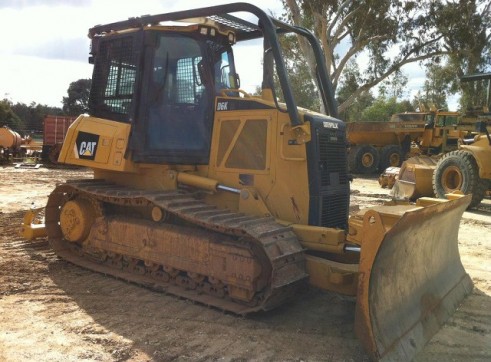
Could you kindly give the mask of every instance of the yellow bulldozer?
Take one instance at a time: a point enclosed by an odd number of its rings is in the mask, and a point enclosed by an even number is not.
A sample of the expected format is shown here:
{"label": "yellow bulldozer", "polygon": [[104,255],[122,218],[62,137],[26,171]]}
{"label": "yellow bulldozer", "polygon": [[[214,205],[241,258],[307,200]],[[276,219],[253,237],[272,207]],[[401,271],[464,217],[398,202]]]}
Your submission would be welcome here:
{"label": "yellow bulldozer", "polygon": [[[252,4],[238,3],[136,18],[94,27],[88,32],[92,42],[90,62],[94,64],[89,111],[70,125],[58,162],[93,168],[94,179],[68,182],[55,187],[45,208],[45,226],[35,225],[34,237],[45,227],[50,245],[59,256],[73,263],[240,315],[271,309],[301,295],[304,284],[356,296],[355,331],[369,355],[376,360],[411,359],[441,327],[473,286],[461,263],[457,243],[459,221],[470,200],[465,196],[454,200],[420,199],[417,204],[399,203],[362,210],[349,218],[350,177],[347,171],[347,145],[345,124],[338,119],[333,91],[319,42],[308,30],[276,20]],[[284,33],[294,34],[310,46],[316,61],[317,85],[329,116],[296,107],[279,40]],[[245,41],[263,39],[263,87],[260,96],[252,96],[240,88],[233,50]],[[30,216],[23,228],[27,235],[31,231]],[[247,21],[237,15],[247,13]],[[275,90],[274,76],[280,84]],[[280,91],[285,102],[279,102]]]}

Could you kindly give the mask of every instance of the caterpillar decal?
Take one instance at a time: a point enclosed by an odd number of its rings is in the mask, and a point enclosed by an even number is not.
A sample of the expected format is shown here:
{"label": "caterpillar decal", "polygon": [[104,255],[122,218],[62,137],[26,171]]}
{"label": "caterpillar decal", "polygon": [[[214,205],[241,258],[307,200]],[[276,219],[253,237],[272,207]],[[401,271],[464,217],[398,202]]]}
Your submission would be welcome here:
{"label": "caterpillar decal", "polygon": [[96,155],[98,142],[99,142],[99,135],[90,133],[83,132],[79,132],[76,139],[75,148],[75,154],[77,158],[90,160],[94,160]]}

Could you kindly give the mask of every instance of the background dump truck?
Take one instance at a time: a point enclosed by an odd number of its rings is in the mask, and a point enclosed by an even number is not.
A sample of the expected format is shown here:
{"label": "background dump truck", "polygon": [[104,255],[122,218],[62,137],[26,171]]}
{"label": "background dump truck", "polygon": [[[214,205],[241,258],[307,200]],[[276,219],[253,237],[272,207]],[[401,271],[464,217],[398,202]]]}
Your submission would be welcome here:
{"label": "background dump truck", "polygon": [[458,140],[465,137],[469,132],[469,126],[464,127],[460,125],[461,117],[460,113],[433,109],[429,111],[400,113],[392,116],[390,122],[355,122],[347,124],[347,136],[350,147],[348,161],[351,172],[356,173],[367,174],[385,170],[391,167],[399,167],[406,158],[417,155],[433,155],[457,149]]}
{"label": "background dump truck", "polygon": [[[473,287],[460,259],[457,239],[460,219],[471,198],[463,197],[453,200],[423,199],[416,204],[394,203],[361,210],[350,217],[350,179],[347,167],[347,144],[345,124],[337,118],[337,106],[323,53],[316,37],[308,30],[278,21],[250,3],[231,4],[136,18],[90,28],[93,71],[88,114],[78,117],[67,132],[58,162],[93,168],[93,178],[58,184],[49,197],[45,210],[47,239],[57,255],[78,265],[240,315],[270,310],[294,298],[304,298],[304,284],[356,297],[355,331],[372,359],[409,360],[422,349]],[[328,116],[297,107],[278,38],[287,34],[301,38],[314,54],[317,85]],[[262,40],[263,76],[261,95],[253,96],[239,88],[239,78],[234,59],[235,49],[254,39]],[[246,12],[250,21],[231,14]],[[282,93],[286,103],[278,103],[277,91]]]}
{"label": "background dump truck", "polygon": [[53,115],[45,115],[43,122],[43,143],[41,157],[44,162],[49,162],[55,164],[58,162],[58,157],[66,134],[70,125],[75,121],[76,117]]}
{"label": "background dump truck", "polygon": [[355,122],[347,123],[347,136],[349,144],[349,154],[348,161],[351,172],[364,174],[373,173],[380,169],[383,170],[389,167],[399,167],[411,149],[411,143],[419,139],[423,135],[425,127],[425,115],[428,113],[418,113],[404,113],[394,115],[389,122]]}

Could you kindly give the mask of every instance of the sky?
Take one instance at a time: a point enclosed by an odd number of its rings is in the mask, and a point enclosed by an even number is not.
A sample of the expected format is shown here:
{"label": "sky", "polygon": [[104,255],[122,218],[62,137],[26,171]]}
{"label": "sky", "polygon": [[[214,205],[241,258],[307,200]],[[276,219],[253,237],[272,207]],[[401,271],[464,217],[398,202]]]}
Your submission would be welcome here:
{"label": "sky", "polygon": [[[87,35],[88,29],[98,24],[109,23],[147,14],[157,14],[214,5],[226,4],[231,1],[211,0],[137,0],[0,0],[0,33],[3,34],[0,50],[0,99],[6,98],[15,103],[20,102],[28,104],[32,102],[61,107],[63,97],[67,95],[67,90],[70,83],[83,78],[92,78],[92,66],[88,62],[90,41]],[[235,53],[238,72],[241,79],[241,88],[252,93],[261,82],[262,73],[261,56],[251,57],[253,44]],[[411,97],[423,86],[425,72],[416,65],[410,65],[403,68],[409,79],[407,96]],[[246,0],[249,2],[276,16],[281,15],[283,7],[280,0]]]}

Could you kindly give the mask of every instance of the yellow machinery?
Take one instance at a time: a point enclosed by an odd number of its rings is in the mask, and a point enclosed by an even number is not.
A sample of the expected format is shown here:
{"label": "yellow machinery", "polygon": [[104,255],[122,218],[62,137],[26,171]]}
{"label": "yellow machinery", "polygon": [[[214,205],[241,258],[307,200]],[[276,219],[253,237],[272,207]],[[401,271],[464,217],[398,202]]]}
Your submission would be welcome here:
{"label": "yellow machinery", "polygon": [[[371,173],[391,167],[399,167],[406,158],[414,154],[432,155],[451,150],[457,149],[458,140],[465,137],[469,132],[469,125],[463,127],[460,123],[461,115],[457,112],[450,112],[439,110],[433,107],[427,111],[420,105],[423,111],[394,114],[389,122],[353,122],[347,124],[347,138],[350,145],[348,161],[349,169],[355,173]],[[409,162],[414,164],[415,159]]]}
{"label": "yellow machinery", "polygon": [[459,112],[450,112],[439,110],[435,110],[425,116],[425,130],[421,137],[417,142],[417,144],[422,153],[429,156],[457,149],[458,145],[458,140],[464,138],[469,134],[468,127],[463,127],[459,124],[461,116]]}
{"label": "yellow machinery", "polygon": [[384,170],[388,167],[399,167],[411,148],[411,142],[414,142],[421,138],[425,131],[425,123],[424,118],[427,113],[394,114],[390,122],[355,122],[347,123],[347,138],[350,145],[348,160],[349,168],[351,172],[365,174],[374,172],[380,169]]}
{"label": "yellow machinery", "polygon": [[[446,198],[446,195],[457,191],[466,194],[473,195],[469,208],[475,207],[480,204],[487,191],[491,189],[491,139],[489,135],[489,129],[491,125],[491,117],[488,107],[484,107],[483,111],[478,114],[465,115],[463,123],[456,125],[454,129],[446,130],[443,137],[433,137],[429,134],[426,144],[430,145],[438,141],[441,145],[446,146],[447,139],[458,139],[459,143],[457,151],[445,146],[437,149],[444,153],[432,158],[428,155],[413,157],[404,162],[397,176],[398,180],[394,184],[394,195],[396,199],[409,199],[413,200],[425,196],[435,196],[439,198]],[[463,76],[461,81],[491,80],[491,73]],[[381,186],[393,178],[393,174],[381,177]],[[489,81],[488,86],[488,105],[491,86]],[[472,139],[467,135],[473,135]]]}
{"label": "yellow machinery", "polygon": [[[240,3],[137,18],[91,28],[93,73],[89,115],[81,115],[68,130],[58,162],[90,167],[94,169],[94,179],[69,182],[54,188],[44,212],[49,243],[59,256],[79,265],[239,314],[271,309],[293,297],[302,298],[300,286],[307,284],[357,297],[355,330],[372,359],[411,359],[438,330],[473,286],[460,261],[457,242],[459,221],[470,200],[467,196],[453,201],[423,199],[417,204],[395,204],[364,210],[349,218],[349,181],[345,124],[336,119],[336,105],[322,53],[316,38],[306,30],[275,20],[255,6]],[[310,45],[317,61],[317,81],[328,116],[296,108],[278,39],[282,33],[294,33]],[[262,95],[254,97],[241,90],[232,52],[237,42],[263,39],[264,59]],[[258,19],[256,24],[230,14],[243,11]],[[278,78],[280,90],[273,87],[273,73]],[[277,102],[278,91],[282,92],[285,104]],[[185,19],[190,25],[175,25]]]}
{"label": "yellow machinery", "polygon": [[471,144],[461,145],[457,151],[453,151],[444,155],[439,161],[434,170],[432,180],[433,191],[436,196],[440,198],[445,198],[447,194],[456,191],[472,195],[472,200],[469,207],[474,207],[480,204],[488,190],[491,190],[491,138],[486,126],[491,120],[483,120],[477,125],[480,132],[485,134],[477,135]]}

